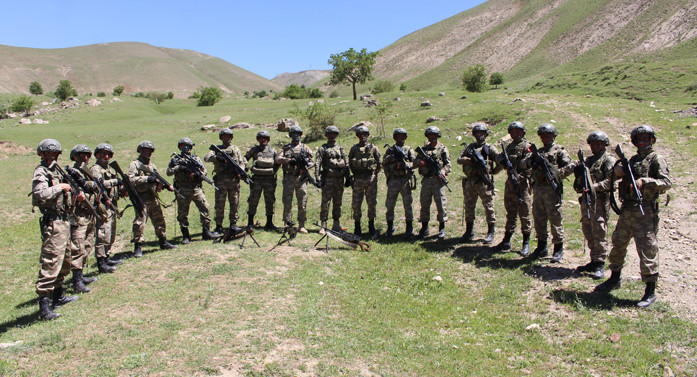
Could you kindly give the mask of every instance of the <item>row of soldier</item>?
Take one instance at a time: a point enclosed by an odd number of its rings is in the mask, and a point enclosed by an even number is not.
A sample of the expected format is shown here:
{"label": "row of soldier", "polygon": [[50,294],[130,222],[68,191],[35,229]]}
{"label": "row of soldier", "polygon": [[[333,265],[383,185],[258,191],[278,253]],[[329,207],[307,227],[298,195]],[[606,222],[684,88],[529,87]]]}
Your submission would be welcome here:
{"label": "row of soldier", "polygon": [[[356,128],[357,143],[347,153],[336,142],[340,130],[332,125],[324,131],[328,142],[319,147],[315,157],[309,147],[301,142],[302,128],[295,126],[288,131],[291,141],[278,152],[270,145],[270,133],[260,130],[256,136],[258,144],[243,155],[238,147],[232,144],[233,130],[223,129],[219,134],[222,145],[213,145],[203,160],[213,164],[215,176],[211,182],[201,160],[191,152],[194,144],[188,137],[178,142],[179,154],[173,154],[166,174],[175,178],[173,186],[161,176],[150,158],[155,150],[153,142],[143,141],[137,146],[138,158],[130,164],[127,176],[112,159],[115,150],[108,144],[101,144],[93,151],[97,162],[87,169],[92,153],[87,145],[79,144],[69,153],[74,165],[63,170],[56,161],[63,150],[57,140],[47,139],[36,150],[42,161],[33,174],[33,204],[41,209],[42,252],[39,278],[36,285],[42,317],[48,319],[60,316],[51,309],[78,298],[63,295],[62,282],[72,270],[74,290],[89,293],[87,285],[95,280],[82,275],[89,252],[94,248],[99,273],[114,272],[121,261],[110,258],[109,252],[115,238],[116,222],[120,215],[117,203],[120,197],[129,196],[136,210],[133,228],[134,257],[141,257],[145,222],[150,218],[162,249],[176,248],[167,239],[166,226],[158,193],[164,188],[175,192],[183,245],[191,242],[188,215],[191,201],[199,208],[203,239],[215,239],[223,233],[225,206],[229,203],[229,223],[232,228],[238,221],[240,181],[250,183],[247,227],[252,227],[260,197],[263,191],[266,209],[266,229],[276,229],[273,223],[277,169],[283,168],[283,220],[286,225],[292,222],[293,195],[297,198],[298,233],[306,233],[307,182],[321,188],[320,233],[325,233],[332,203],[332,230],[341,230],[341,206],[344,187],[352,187],[352,205],[355,235],[361,235],[362,201],[367,201],[368,235],[373,238],[379,236],[375,224],[379,171],[383,169],[387,180],[386,209],[387,237],[394,235],[395,205],[401,194],[405,213],[405,237],[413,238],[412,190],[416,188],[415,170],[421,175],[419,240],[427,237],[431,202],[435,201],[439,226],[438,239],[445,239],[447,175],[452,171],[447,147],[438,141],[441,135],[438,127],[427,127],[425,145],[413,149],[406,145],[407,131],[399,127],[392,135],[395,141],[382,158],[378,147],[368,142],[369,130],[363,126]],[[655,299],[655,283],[658,277],[658,248],[656,237],[658,218],[657,196],[671,186],[665,159],[654,152],[655,132],[648,126],[641,126],[632,131],[631,139],[638,151],[624,170],[606,150],[610,140],[603,131],[595,131],[586,138],[593,155],[573,161],[563,147],[555,143],[557,132],[552,124],[543,124],[537,131],[543,145],[540,149],[525,139],[525,127],[520,121],[508,125],[509,141],[501,144],[501,151],[485,141],[489,133],[485,124],[475,125],[471,131],[476,141],[466,146],[457,161],[463,168],[466,230],[460,241],[467,243],[473,241],[476,202],[482,200],[488,226],[484,244],[492,243],[495,236],[494,190],[493,175],[505,169],[508,175],[504,192],[504,205],[507,215],[504,237],[494,250],[511,250],[511,239],[520,218],[523,241],[519,255],[534,259],[548,256],[548,222],[552,235],[553,253],[551,262],[559,262],[563,259],[562,190],[564,178],[575,172],[574,189],[581,194],[582,229],[590,248],[591,263],[578,267],[578,272],[590,272],[595,279],[603,279],[605,262],[608,256],[607,225],[613,180],[620,179],[619,190],[622,206],[609,257],[612,276],[596,290],[607,291],[618,287],[628,241],[634,236],[640,257],[642,278],[648,286],[639,306],[649,306]],[[204,180],[215,187],[215,228],[212,232],[209,208],[202,186]],[[538,244],[533,252],[529,246],[532,230],[531,207]]]}

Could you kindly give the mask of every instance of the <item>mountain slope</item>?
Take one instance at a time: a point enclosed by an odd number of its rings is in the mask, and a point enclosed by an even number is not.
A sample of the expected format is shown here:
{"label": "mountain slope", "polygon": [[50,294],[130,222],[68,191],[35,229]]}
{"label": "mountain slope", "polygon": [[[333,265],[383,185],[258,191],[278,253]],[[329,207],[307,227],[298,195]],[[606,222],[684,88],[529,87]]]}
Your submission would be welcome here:
{"label": "mountain slope", "polygon": [[317,82],[329,76],[332,71],[326,70],[308,70],[295,73],[283,73],[278,75],[271,80],[276,83],[285,87],[291,84],[304,85],[308,87]]}

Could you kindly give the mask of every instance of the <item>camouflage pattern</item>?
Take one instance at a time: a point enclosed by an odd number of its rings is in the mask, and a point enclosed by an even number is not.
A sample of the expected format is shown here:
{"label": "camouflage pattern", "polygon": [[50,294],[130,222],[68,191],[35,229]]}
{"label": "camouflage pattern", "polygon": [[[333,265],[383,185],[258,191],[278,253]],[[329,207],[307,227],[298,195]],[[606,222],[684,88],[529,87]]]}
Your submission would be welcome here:
{"label": "camouflage pattern", "polygon": [[39,222],[41,232],[42,242],[40,261],[40,268],[36,285],[36,291],[39,297],[51,296],[55,288],[60,287],[66,276],[70,274],[71,255],[70,250],[70,224],[67,214],[73,211],[69,206],[71,202],[71,194],[63,192],[59,185],[61,181],[61,177],[55,170],[49,169],[47,164],[43,162],[34,171],[32,183],[32,204],[38,207],[43,215]]}
{"label": "camouflage pattern", "polygon": [[637,181],[641,181],[642,204],[646,215],[641,214],[639,204],[627,177],[625,177],[620,181],[618,191],[622,202],[621,211],[612,238],[613,247],[609,254],[610,270],[619,271],[624,265],[628,244],[633,236],[640,260],[640,269],[643,282],[654,282],[658,280],[659,267],[658,258],[659,249],[657,237],[659,221],[659,210],[658,203],[659,195],[672,187],[668,166],[664,157],[654,152],[652,147],[640,148],[638,153],[630,159],[629,163]]}
{"label": "camouflage pattern", "polygon": [[[486,219],[488,225],[494,225],[496,221],[493,199],[494,199],[494,190],[489,188],[484,182],[477,168],[471,163],[465,163],[465,148],[456,163],[463,165],[464,178],[462,182],[465,211],[465,221],[469,223],[475,221],[475,211],[477,202],[480,198],[485,211]],[[486,163],[490,178],[493,182],[493,176],[503,168],[494,162],[498,160],[498,151],[494,145],[485,143],[480,144],[473,142],[467,146],[475,150],[479,150]]]}
{"label": "camouflage pattern", "polygon": [[[581,221],[582,231],[590,249],[590,257],[592,262],[605,262],[609,251],[609,246],[607,238],[607,224],[609,216],[609,194],[611,190],[611,178],[612,170],[616,160],[603,149],[602,151],[585,159],[585,163],[590,172],[591,184],[592,191],[595,192],[595,197],[591,199],[591,205],[589,209],[583,196],[579,197],[579,202],[581,206]],[[576,192],[583,193],[583,176],[579,174],[575,178],[573,186]],[[590,211],[590,219],[587,217]],[[575,166],[580,166],[576,162]]]}
{"label": "camouflage pattern", "polygon": [[275,192],[277,183],[276,174],[279,166],[275,161],[277,154],[274,148],[269,145],[264,146],[258,145],[251,148],[245,155],[245,159],[252,162],[250,169],[252,176],[253,182],[250,186],[250,194],[248,200],[248,215],[252,217],[255,215],[260,198],[263,192],[266,209],[266,217],[274,216]]}
{"label": "camouflage pattern", "polygon": [[166,222],[159,201],[159,197],[156,191],[156,184],[152,184],[147,182],[148,177],[147,170],[157,171],[156,166],[145,157],[139,157],[129,165],[128,176],[139,195],[144,206],[144,210],[142,215],[136,212],[136,216],[134,220],[132,230],[133,234],[132,243],[142,243],[145,241],[144,234],[144,228],[148,218],[150,218],[154,228],[156,236],[160,239],[166,238]]}
{"label": "camouflage pattern", "polygon": [[366,143],[362,145],[359,143],[352,146],[348,157],[350,170],[354,176],[354,180],[352,188],[352,200],[353,220],[360,221],[362,217],[362,204],[364,196],[368,209],[368,217],[370,221],[376,217],[378,174],[381,168],[381,156],[377,147],[371,143]]}
{"label": "camouflage pattern", "polygon": [[344,150],[341,146],[334,144],[326,143],[317,149],[316,157],[315,175],[322,183],[321,194],[320,221],[327,221],[330,203],[332,203],[332,216],[333,220],[339,220],[341,217],[341,211],[344,188],[344,178],[346,170],[348,167],[348,159]]}
{"label": "camouflage pattern", "polygon": [[[437,220],[440,222],[446,222],[448,218],[447,213],[447,199],[445,193],[445,185],[426,167],[419,166],[418,171],[422,177],[421,184],[420,203],[421,205],[419,222],[426,223],[430,220],[430,211],[431,201],[434,200],[437,208]],[[448,175],[451,171],[451,167],[449,151],[445,145],[439,142],[433,147],[427,142],[422,148],[424,152],[440,164],[443,174]],[[417,155],[415,159],[415,164],[419,165],[421,158]]]}
{"label": "camouflage pattern", "polygon": [[71,248],[71,270],[83,270],[86,266],[89,253],[94,245],[95,229],[96,220],[86,203],[88,201],[92,203],[96,209],[98,207],[95,203],[96,199],[96,195],[90,192],[96,189],[95,185],[83,172],[79,170],[81,163],[76,163],[72,166],[88,184],[90,189],[85,191],[86,201],[81,203],[77,203],[73,215],[70,220],[71,226],[70,230]]}
{"label": "camouflage pattern", "polygon": [[530,210],[532,203],[531,189],[529,180],[531,172],[527,162],[530,157],[529,147],[530,143],[524,138],[518,141],[512,140],[504,144],[505,149],[512,164],[516,171],[519,184],[521,203],[518,203],[517,195],[509,178],[507,179],[504,191],[504,207],[506,211],[506,217],[505,232],[514,234],[518,218],[521,220],[521,232],[524,234],[530,234],[532,230],[532,223],[530,215]]}
{"label": "camouflage pattern", "polygon": [[296,145],[288,144],[284,146],[281,153],[277,156],[276,161],[278,164],[282,164],[284,175],[282,184],[283,188],[282,201],[284,206],[283,215],[283,221],[287,223],[291,220],[292,216],[291,212],[292,208],[293,195],[295,194],[298,204],[298,213],[297,218],[299,226],[304,224],[306,219],[307,191],[307,180],[301,177],[302,172],[297,165],[283,162],[291,161],[294,157],[300,155],[302,151],[308,161],[308,169],[314,168],[313,154],[311,149],[301,142]]}
{"label": "camouflage pattern", "polygon": [[[94,249],[96,258],[102,258],[107,257],[110,250],[115,240],[116,233],[117,219],[115,211],[103,206],[99,208],[107,212],[102,216],[97,218],[95,234],[95,242]],[[103,165],[98,161],[90,169],[92,174],[95,179],[102,179],[105,187],[114,205],[118,208],[119,190],[117,175],[114,169],[105,164]]]}
{"label": "camouflage pattern", "polygon": [[[216,158],[215,151],[209,151],[204,157],[204,161],[213,163],[214,167],[214,173],[213,180],[218,190],[215,191],[215,215],[214,220],[216,224],[222,226],[225,212],[226,202],[230,203],[229,221],[231,225],[236,224],[239,218],[238,212],[239,208],[240,186],[240,179],[234,172],[233,168],[227,166],[226,162],[221,161]],[[237,146],[230,144],[227,145],[223,144],[217,146],[223,151],[230,155],[243,169],[247,170],[247,160],[242,154],[240,150]],[[201,209],[200,195],[197,203],[195,202],[198,208]],[[202,225],[203,223],[203,211],[202,214]],[[210,218],[207,223],[210,224]],[[206,195],[203,195],[204,200]]]}
{"label": "camouflage pattern", "polygon": [[[209,228],[211,221],[209,211],[209,207],[202,186],[202,182],[200,178],[191,178],[191,174],[187,168],[175,165],[174,158],[170,163],[167,170],[167,175],[170,176],[174,175],[174,186],[177,187],[184,198],[177,198],[177,219],[181,228],[188,228],[189,224],[188,219],[188,215],[191,202],[193,201],[200,213],[200,219],[201,225],[205,228]],[[193,158],[203,166],[203,164],[199,157],[194,155]],[[239,188],[238,187],[236,201],[239,205]],[[222,207],[224,212],[225,201],[223,197]],[[204,166],[203,175],[208,175]],[[222,223],[222,215],[219,222]],[[216,206],[217,204],[217,195],[216,197]],[[234,223],[231,218],[231,224]],[[239,187],[239,180],[237,180],[238,185]],[[235,208],[235,215],[237,211]]]}
{"label": "camouflage pattern", "polygon": [[[411,184],[412,180],[404,166],[398,166],[398,163],[394,157],[394,150],[388,147],[383,158],[383,166],[385,175],[387,179],[387,191],[385,204],[386,208],[386,222],[394,222],[394,211],[398,197],[401,193],[406,221],[413,221],[413,200]],[[413,168],[413,162],[416,157],[414,150],[404,144],[401,148],[406,156],[405,162],[409,168]]]}

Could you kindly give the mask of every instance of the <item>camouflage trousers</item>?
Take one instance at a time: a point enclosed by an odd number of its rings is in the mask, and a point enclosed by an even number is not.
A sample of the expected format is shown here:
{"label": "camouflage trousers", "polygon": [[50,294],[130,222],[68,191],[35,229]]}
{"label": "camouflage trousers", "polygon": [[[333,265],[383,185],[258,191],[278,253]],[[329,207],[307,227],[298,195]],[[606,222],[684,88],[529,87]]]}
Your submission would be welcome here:
{"label": "camouflage trousers", "polygon": [[295,193],[298,205],[297,219],[299,224],[304,224],[306,219],[307,191],[307,180],[291,175],[284,175],[283,182],[283,186],[282,201],[284,206],[283,213],[283,220],[285,224],[292,220],[292,208],[293,196]]}
{"label": "camouflage trousers", "polygon": [[438,222],[446,222],[448,218],[447,213],[447,199],[445,193],[445,185],[436,177],[424,177],[421,181],[420,203],[421,207],[420,212],[420,217],[419,221],[422,223],[427,223],[430,219],[430,211],[431,201],[434,200],[437,210],[437,218]]}
{"label": "camouflage trousers", "polygon": [[[230,202],[230,209],[229,216],[230,225],[236,224],[239,218],[238,211],[239,207],[240,187],[240,180],[232,177],[216,175],[214,184],[219,188],[215,192],[215,216],[214,220],[217,225],[223,226],[226,202]],[[200,197],[197,202],[197,194],[192,194],[194,201],[201,213],[201,222],[204,226],[204,216]],[[199,188],[203,202],[206,208],[207,225],[210,225],[210,215],[208,215],[208,205],[203,194],[203,190]]]}
{"label": "camouflage trousers", "polygon": [[369,220],[376,217],[377,196],[378,184],[378,180],[374,173],[366,177],[354,177],[352,197],[352,203],[353,219],[356,221],[360,221],[362,217],[362,205],[364,197],[368,207],[367,216]]}
{"label": "camouflage trousers", "polygon": [[[185,199],[177,198],[177,220],[182,228],[189,228],[188,215],[191,202],[193,201],[200,213],[200,222],[203,227],[210,227],[211,221],[209,211],[209,206],[207,202],[205,194],[202,188],[198,187],[192,187],[188,188],[180,187],[179,190],[184,198]],[[224,212],[225,198],[223,197],[222,207],[219,225],[222,224],[222,212]],[[236,199],[239,204],[239,190]],[[217,206],[217,193],[216,191],[216,204]],[[216,211],[217,213],[218,208],[216,205]],[[218,218],[216,213],[216,219]]]}
{"label": "camouflage trousers", "polygon": [[[608,254],[609,248],[607,237],[607,227],[609,204],[608,200],[591,202],[592,204],[588,213],[587,206],[583,197],[579,199],[581,210],[581,223],[582,231],[590,249],[590,257],[592,262],[605,262]],[[587,217],[590,211],[590,219]]]}
{"label": "camouflage trousers", "polygon": [[506,216],[505,233],[514,233],[517,225],[518,218],[520,218],[521,224],[521,232],[524,234],[530,234],[532,230],[532,223],[530,215],[530,209],[532,202],[530,187],[527,179],[521,178],[519,181],[520,194],[522,203],[519,204],[516,193],[510,180],[506,181],[504,192],[504,207],[506,211]]}
{"label": "camouflage trousers", "polygon": [[252,218],[256,213],[258,204],[263,191],[266,212],[265,213],[267,217],[273,216],[274,212],[275,197],[275,193],[277,182],[275,175],[263,176],[256,175],[252,178],[253,182],[250,186],[250,192],[248,200],[248,215]]}
{"label": "camouflage trousers", "polygon": [[159,238],[166,238],[166,222],[159,202],[153,194],[139,193],[144,206],[144,214],[139,214],[136,210],[136,216],[133,222],[132,230],[133,234],[132,243],[145,243],[144,232],[145,224],[150,217],[156,236]]}
{"label": "camouflage trousers", "polygon": [[639,207],[635,206],[622,208],[614,231],[612,235],[612,241],[613,245],[608,258],[610,264],[609,266],[611,271],[618,271],[622,269],[624,265],[629,242],[633,236],[640,261],[640,269],[642,281],[647,282],[655,282],[658,280],[659,260],[659,249],[657,237],[659,219],[657,210],[652,206],[644,205],[645,216],[641,214]]}
{"label": "camouflage trousers", "polygon": [[323,182],[321,193],[321,200],[320,221],[328,221],[328,216],[330,201],[333,204],[332,209],[332,220],[339,220],[341,217],[341,211],[344,188],[344,179],[343,175],[338,177],[327,177]]}
{"label": "camouflage trousers", "polygon": [[413,199],[411,185],[411,181],[409,177],[405,176],[403,177],[393,177],[388,180],[387,185],[387,191],[385,203],[386,209],[386,222],[393,222],[396,203],[399,195],[401,194],[405,215],[405,221],[413,221],[413,211],[412,207]]}
{"label": "camouflage trousers", "polygon": [[95,229],[95,220],[93,215],[88,216],[75,216],[71,222],[70,233],[71,266],[71,270],[83,270],[87,264],[88,256],[92,246],[94,245]]}
{"label": "camouflage trousers", "polygon": [[112,210],[108,211],[109,216],[106,221],[97,220],[96,227],[95,246],[94,246],[96,258],[106,258],[115,240],[116,232],[117,218],[115,214]]}
{"label": "camouflage trousers", "polygon": [[475,210],[478,199],[481,198],[485,213],[488,226],[489,225],[494,225],[496,221],[493,198],[494,200],[494,191],[489,189],[487,185],[483,182],[478,182],[471,180],[463,179],[462,183],[465,209],[465,222],[470,223],[475,221]]}
{"label": "camouflage trousers", "polygon": [[70,273],[71,257],[70,246],[70,222],[65,219],[44,215],[39,222],[41,232],[42,242],[40,261],[40,268],[36,285],[36,291],[39,297],[44,297],[51,296],[55,288],[60,287],[64,280]]}
{"label": "camouflage trousers", "polygon": [[552,235],[552,244],[564,243],[563,213],[562,205],[559,201],[556,193],[551,185],[535,185],[533,188],[533,216],[537,240],[546,240],[548,237],[547,223],[549,222]]}

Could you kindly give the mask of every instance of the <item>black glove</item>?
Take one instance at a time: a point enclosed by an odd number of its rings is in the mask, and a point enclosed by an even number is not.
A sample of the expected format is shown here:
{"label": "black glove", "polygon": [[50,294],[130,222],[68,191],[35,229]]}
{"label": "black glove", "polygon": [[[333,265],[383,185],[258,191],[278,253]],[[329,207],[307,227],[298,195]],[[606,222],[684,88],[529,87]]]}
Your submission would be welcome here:
{"label": "black glove", "polygon": [[216,159],[221,162],[226,162],[225,156],[224,158],[222,155],[216,155]]}
{"label": "black glove", "polygon": [[157,182],[157,178],[153,176],[148,176],[147,181],[147,183],[153,184]]}

